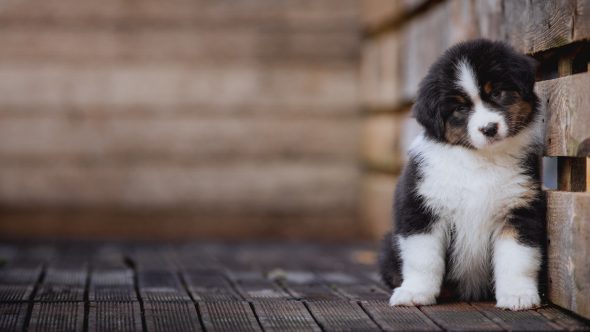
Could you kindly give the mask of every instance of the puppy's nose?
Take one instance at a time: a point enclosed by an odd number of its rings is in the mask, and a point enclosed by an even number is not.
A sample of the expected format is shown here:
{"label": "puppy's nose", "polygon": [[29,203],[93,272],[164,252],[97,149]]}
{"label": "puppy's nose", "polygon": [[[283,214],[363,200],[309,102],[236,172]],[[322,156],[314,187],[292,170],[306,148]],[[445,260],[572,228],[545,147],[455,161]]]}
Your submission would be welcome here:
{"label": "puppy's nose", "polygon": [[484,127],[480,127],[479,129],[484,135],[488,137],[495,137],[498,131],[498,123],[496,122],[490,122]]}

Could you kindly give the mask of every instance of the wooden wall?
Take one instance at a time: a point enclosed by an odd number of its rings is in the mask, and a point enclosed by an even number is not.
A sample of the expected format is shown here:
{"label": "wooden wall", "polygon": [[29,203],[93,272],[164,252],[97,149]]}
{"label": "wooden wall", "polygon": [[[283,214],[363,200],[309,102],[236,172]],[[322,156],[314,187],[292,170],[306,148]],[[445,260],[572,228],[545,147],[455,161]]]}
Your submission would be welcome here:
{"label": "wooden wall", "polygon": [[546,112],[546,156],[557,158],[559,167],[558,190],[548,192],[548,257],[549,300],[590,319],[590,265],[587,258],[590,253],[590,104],[589,96],[590,88],[590,0],[559,0],[541,1],[519,0],[452,0],[444,1],[422,0],[363,0],[362,14],[363,35],[361,67],[361,97],[363,112],[362,157],[364,165],[361,206],[362,218],[376,237],[389,228],[393,188],[404,161],[403,156],[409,138],[416,135],[415,127],[408,125],[409,110],[419,82],[432,62],[448,47],[459,41],[476,37],[484,37],[508,42],[520,51],[534,56],[539,62],[537,89]]}
{"label": "wooden wall", "polygon": [[357,67],[359,55],[358,3],[354,0],[245,0],[118,0],[84,1],[71,0],[11,1],[0,4],[0,233],[4,236],[111,236],[158,238],[201,236],[245,237],[260,236],[350,238],[358,234],[356,207],[358,178],[357,153],[358,127]]}

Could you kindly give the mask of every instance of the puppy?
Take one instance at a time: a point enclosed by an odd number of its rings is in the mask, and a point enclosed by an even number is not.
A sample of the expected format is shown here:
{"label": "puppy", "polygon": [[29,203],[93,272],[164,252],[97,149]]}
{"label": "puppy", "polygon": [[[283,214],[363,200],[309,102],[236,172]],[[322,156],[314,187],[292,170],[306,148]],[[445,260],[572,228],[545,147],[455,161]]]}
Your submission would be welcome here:
{"label": "puppy", "polygon": [[386,236],[380,255],[381,274],[385,283],[394,289],[389,305],[409,306],[434,304],[441,293],[443,283],[454,291],[455,296],[465,300],[482,300],[490,298],[494,291],[498,307],[515,310],[524,310],[540,305],[538,285],[544,234],[544,201],[540,183],[539,166],[541,122],[537,96],[534,92],[534,60],[517,53],[506,44],[484,40],[476,40],[459,44],[449,49],[432,66],[420,86],[413,113],[425,132],[410,145],[408,162],[397,184],[394,201],[394,231]]}

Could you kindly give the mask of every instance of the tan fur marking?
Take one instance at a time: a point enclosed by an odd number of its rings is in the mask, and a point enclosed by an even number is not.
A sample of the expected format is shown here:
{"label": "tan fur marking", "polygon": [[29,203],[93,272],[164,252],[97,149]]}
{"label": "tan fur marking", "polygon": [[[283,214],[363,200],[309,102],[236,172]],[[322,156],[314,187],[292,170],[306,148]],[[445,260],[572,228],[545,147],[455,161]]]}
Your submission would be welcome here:
{"label": "tan fur marking", "polygon": [[518,238],[518,234],[516,229],[511,225],[505,225],[502,229],[500,235],[501,238],[512,238],[514,239]]}
{"label": "tan fur marking", "polygon": [[508,113],[508,123],[511,133],[515,133],[526,126],[531,120],[532,114],[533,109],[531,104],[525,101],[518,97],[517,101],[507,109]]}
{"label": "tan fur marking", "polygon": [[488,83],[485,83],[484,87],[484,91],[487,95],[488,94],[492,91],[492,86],[491,82],[487,82]]}

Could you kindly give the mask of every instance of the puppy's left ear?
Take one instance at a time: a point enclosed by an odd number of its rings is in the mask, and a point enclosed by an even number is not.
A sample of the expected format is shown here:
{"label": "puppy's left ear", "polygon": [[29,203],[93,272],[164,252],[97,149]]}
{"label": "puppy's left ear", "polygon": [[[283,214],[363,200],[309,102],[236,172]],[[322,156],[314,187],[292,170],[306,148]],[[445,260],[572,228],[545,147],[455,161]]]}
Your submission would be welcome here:
{"label": "puppy's left ear", "polygon": [[412,108],[412,114],[416,119],[425,129],[427,135],[431,137],[439,140],[443,140],[444,134],[444,122],[440,113],[437,106],[432,103],[425,102],[422,97],[418,99]]}

